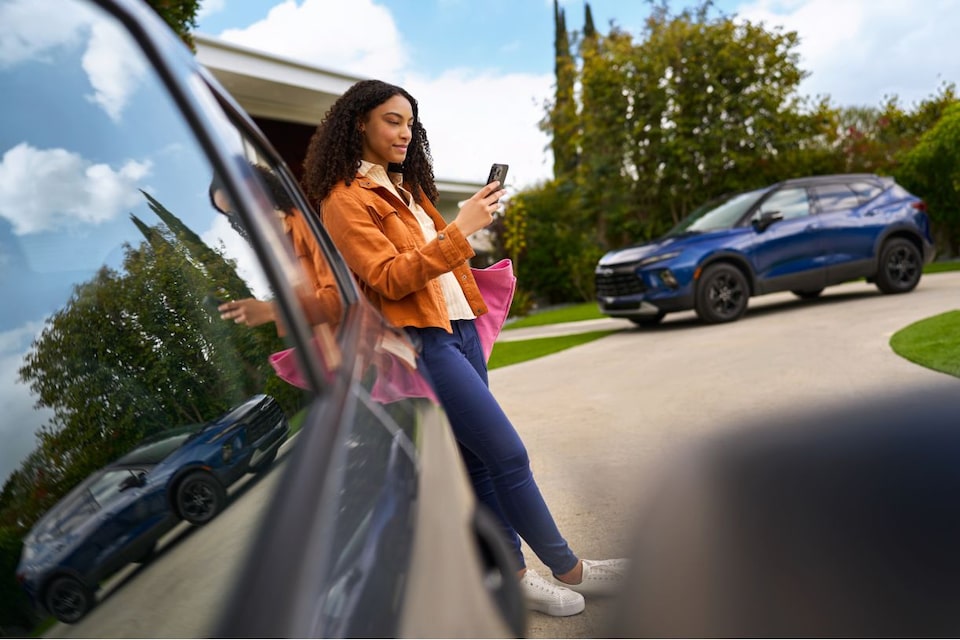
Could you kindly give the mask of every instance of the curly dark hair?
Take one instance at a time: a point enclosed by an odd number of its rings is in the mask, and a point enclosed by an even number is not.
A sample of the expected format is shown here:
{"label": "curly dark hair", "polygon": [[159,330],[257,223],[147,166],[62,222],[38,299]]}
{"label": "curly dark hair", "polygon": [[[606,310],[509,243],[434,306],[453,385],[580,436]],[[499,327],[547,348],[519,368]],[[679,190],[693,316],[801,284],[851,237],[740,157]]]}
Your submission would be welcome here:
{"label": "curly dark hair", "polygon": [[302,182],[307,195],[317,209],[334,186],[342,181],[349,185],[355,177],[362,157],[362,135],[358,126],[371,111],[395,95],[401,95],[411,103],[414,121],[405,161],[398,167],[392,165],[389,169],[402,171],[405,185],[410,189],[415,200],[420,204],[424,195],[434,203],[438,200],[427,133],[419,119],[417,101],[403,88],[378,80],[364,80],[353,85],[330,108],[312,136],[306,152]]}
{"label": "curly dark hair", "polygon": [[288,215],[296,206],[288,190],[283,184],[281,180],[271,168],[258,164],[251,164],[263,182],[272,198],[275,207]]}

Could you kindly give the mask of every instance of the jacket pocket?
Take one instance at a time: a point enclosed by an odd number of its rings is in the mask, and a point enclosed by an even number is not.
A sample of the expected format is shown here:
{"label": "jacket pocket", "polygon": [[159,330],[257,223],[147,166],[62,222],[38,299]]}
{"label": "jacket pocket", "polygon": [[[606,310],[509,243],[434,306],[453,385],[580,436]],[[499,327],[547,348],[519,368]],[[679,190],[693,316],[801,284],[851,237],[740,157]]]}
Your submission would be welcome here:
{"label": "jacket pocket", "polygon": [[402,252],[415,249],[417,245],[416,241],[410,229],[396,209],[384,207],[371,207],[373,214],[379,218],[381,227],[385,236],[393,243],[397,250]]}

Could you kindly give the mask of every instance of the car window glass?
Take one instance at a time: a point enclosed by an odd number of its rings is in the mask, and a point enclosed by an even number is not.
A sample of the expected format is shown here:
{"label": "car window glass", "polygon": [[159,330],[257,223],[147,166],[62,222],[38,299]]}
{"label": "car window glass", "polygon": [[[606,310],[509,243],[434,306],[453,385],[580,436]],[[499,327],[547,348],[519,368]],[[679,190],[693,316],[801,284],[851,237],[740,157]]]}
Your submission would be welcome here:
{"label": "car window glass", "polygon": [[764,194],[766,190],[756,190],[727,197],[723,197],[716,201],[712,201],[698,208],[667,233],[668,236],[674,236],[689,232],[706,232],[731,228],[741,220],[744,216]]}
{"label": "car window glass", "polygon": [[770,212],[779,212],[783,219],[792,219],[810,215],[809,199],[805,188],[785,188],[777,191],[769,196],[761,205],[759,214]]}
{"label": "car window glass", "polygon": [[[0,82],[6,97],[0,104],[0,324],[0,439],[0,526],[2,565],[18,568],[3,576],[4,605],[28,629],[31,622],[27,597],[67,618],[79,598],[93,597],[98,604],[69,629],[61,623],[50,633],[86,637],[207,637],[275,487],[277,475],[313,394],[280,379],[270,359],[288,348],[283,325],[271,321],[254,327],[221,318],[218,307],[223,301],[275,299],[275,291],[233,206],[216,207],[210,197],[217,172],[149,61],[117,20],[92,3],[75,0],[30,0],[0,20],[0,42],[17,42],[16,47],[0,47]],[[291,240],[280,199],[261,172],[281,171],[224,117],[219,130],[238,163],[243,189],[227,191],[250,197],[242,210],[263,220],[259,233],[302,302],[291,310],[300,325],[328,326],[316,335],[334,336],[342,310],[335,284],[329,293],[334,308],[318,307],[314,279]],[[146,465],[144,477],[122,492],[116,490],[132,471],[111,466],[140,443],[182,427],[196,432]],[[339,361],[335,340],[317,346],[329,364]],[[57,575],[68,596],[56,602],[47,587]],[[96,508],[110,497],[123,509]]]}
{"label": "car window glass", "polygon": [[[293,258],[284,275],[286,280],[295,290],[301,311],[306,317],[314,333],[326,347],[320,354],[328,365],[333,366],[340,360],[333,341],[345,309],[343,296],[327,256],[315,234],[308,218],[313,213],[297,202],[287,184],[292,184],[292,178],[272,162],[255,141],[245,133],[241,126],[235,124],[231,132],[239,137],[246,158],[253,172],[252,180],[257,183],[258,191],[265,196],[283,240],[283,246],[276,248]],[[213,183],[211,200],[227,219],[234,230],[242,236],[244,232],[235,212],[230,210],[230,201],[221,202],[217,192],[221,185]]]}
{"label": "car window glass", "polygon": [[852,191],[848,185],[841,183],[833,183],[835,184],[816,185],[811,188],[815,195],[820,211],[827,212],[849,209],[859,206],[860,202],[860,198]]}
{"label": "car window glass", "polygon": [[850,189],[857,195],[861,204],[869,201],[877,197],[884,190],[880,185],[868,182],[853,182],[849,184]]}

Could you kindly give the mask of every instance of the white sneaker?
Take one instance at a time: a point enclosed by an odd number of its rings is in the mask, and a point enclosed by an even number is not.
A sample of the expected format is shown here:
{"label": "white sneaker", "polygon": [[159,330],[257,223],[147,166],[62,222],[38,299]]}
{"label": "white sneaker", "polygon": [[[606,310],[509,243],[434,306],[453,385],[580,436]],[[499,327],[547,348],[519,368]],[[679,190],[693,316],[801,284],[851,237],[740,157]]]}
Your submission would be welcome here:
{"label": "white sneaker", "polygon": [[623,559],[601,560],[603,561],[582,560],[583,569],[582,580],[577,584],[571,584],[563,583],[565,587],[584,595],[595,596],[615,595],[621,590],[629,568],[629,560]]}
{"label": "white sneaker", "polygon": [[559,617],[575,615],[583,611],[585,607],[585,602],[583,596],[563,586],[547,581],[532,570],[528,568],[520,582],[527,604],[528,609]]}

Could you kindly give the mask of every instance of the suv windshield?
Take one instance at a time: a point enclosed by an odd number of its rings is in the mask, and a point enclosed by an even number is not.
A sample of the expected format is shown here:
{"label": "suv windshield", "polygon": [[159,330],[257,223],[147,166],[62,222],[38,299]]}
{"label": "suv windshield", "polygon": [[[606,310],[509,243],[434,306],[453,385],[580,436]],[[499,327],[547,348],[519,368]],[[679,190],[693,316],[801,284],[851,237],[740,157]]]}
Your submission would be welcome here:
{"label": "suv windshield", "polygon": [[764,188],[711,201],[695,210],[666,234],[669,237],[691,232],[702,232],[732,228],[744,215],[769,189]]}

